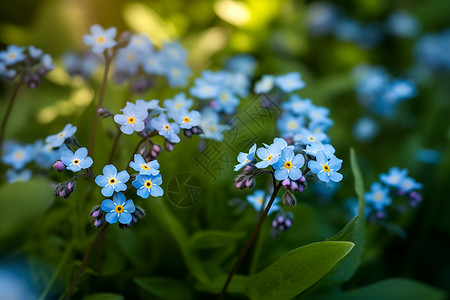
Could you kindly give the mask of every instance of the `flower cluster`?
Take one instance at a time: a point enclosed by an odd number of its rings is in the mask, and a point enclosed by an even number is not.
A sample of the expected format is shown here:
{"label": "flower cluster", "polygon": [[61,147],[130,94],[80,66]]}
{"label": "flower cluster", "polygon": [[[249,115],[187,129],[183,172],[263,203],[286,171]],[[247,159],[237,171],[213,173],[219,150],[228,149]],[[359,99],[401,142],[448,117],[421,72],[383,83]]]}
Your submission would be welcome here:
{"label": "flower cluster", "polygon": [[31,89],[36,88],[41,82],[43,77],[49,72],[54,69],[54,64],[50,54],[44,54],[42,50],[32,46],[26,47],[22,47],[15,45],[9,45],[6,50],[0,52],[0,78],[11,81],[20,76],[22,81]]}
{"label": "flower cluster", "polygon": [[450,28],[438,33],[427,34],[423,36],[416,42],[415,47],[415,54],[417,58],[418,62],[420,66],[425,66],[433,71],[450,71],[450,58],[448,54],[450,50]]}
{"label": "flower cluster", "polygon": [[270,75],[263,75],[259,81],[255,83],[254,90],[255,94],[267,93],[271,92],[277,86],[282,92],[286,93],[290,93],[301,89],[305,87],[306,85],[304,81],[302,81],[301,76],[298,72],[293,72],[278,76]]}

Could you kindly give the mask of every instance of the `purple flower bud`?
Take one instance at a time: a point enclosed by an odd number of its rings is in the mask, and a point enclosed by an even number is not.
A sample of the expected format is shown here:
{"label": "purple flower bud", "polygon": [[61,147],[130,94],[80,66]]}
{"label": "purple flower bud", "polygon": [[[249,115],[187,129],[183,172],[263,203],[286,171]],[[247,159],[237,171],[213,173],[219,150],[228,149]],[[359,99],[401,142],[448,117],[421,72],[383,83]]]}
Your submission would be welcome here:
{"label": "purple flower bud", "polygon": [[272,226],[275,227],[276,227],[278,223],[276,222],[278,221],[274,220],[272,222]]}
{"label": "purple flower bud", "polygon": [[278,223],[282,223],[284,220],[285,219],[281,216],[278,216],[277,221]]}
{"label": "purple flower bud", "polygon": [[290,187],[291,190],[294,191],[298,189],[299,187],[300,186],[296,183],[298,182],[292,181]]}
{"label": "purple flower bud", "polygon": [[100,210],[97,210],[93,212],[91,216],[94,218],[98,218],[100,216],[101,212]]}
{"label": "purple flower bud", "polygon": [[65,166],[63,162],[59,160],[57,161],[53,164],[53,168],[54,168],[59,172],[61,172],[65,170]]}
{"label": "purple flower bud", "polygon": [[75,182],[73,181],[69,181],[66,186],[67,191],[72,192],[74,190],[75,186]]}
{"label": "purple flower bud", "polygon": [[41,69],[40,67],[38,71],[37,71],[39,75],[43,76],[47,73],[47,69],[43,67]]}
{"label": "purple flower bud", "polygon": [[164,145],[165,149],[170,152],[174,150],[175,144],[174,144],[170,142],[166,139]]}
{"label": "purple flower bud", "polygon": [[184,129],[183,132],[186,137],[191,138],[193,133],[192,132],[190,129]]}
{"label": "purple flower bud", "polygon": [[99,107],[96,112],[99,117],[104,118],[112,117],[115,115],[112,113],[107,109],[103,107]]}
{"label": "purple flower bud", "polygon": [[290,186],[291,182],[289,178],[286,178],[286,179],[282,181],[283,188],[284,186],[285,188],[289,186]]}
{"label": "purple flower bud", "polygon": [[303,185],[299,185],[298,187],[298,191],[301,192],[305,191],[304,190],[304,186]]}
{"label": "purple flower bud", "polygon": [[33,74],[31,77],[33,81],[38,82],[40,81],[40,77],[36,74]]}
{"label": "purple flower bud", "polygon": [[216,100],[211,100],[213,101],[209,101],[211,102],[209,103],[211,108],[216,109],[217,109],[218,105]]}
{"label": "purple flower bud", "polygon": [[287,219],[284,224],[285,224],[286,227],[290,228],[292,225],[291,220]]}
{"label": "purple flower bud", "polygon": [[35,82],[30,82],[28,86],[29,86],[30,89],[35,89],[37,85],[36,84]]}
{"label": "purple flower bud", "polygon": [[281,231],[285,231],[286,229],[284,225],[281,225],[277,228]]}
{"label": "purple flower bud", "polygon": [[59,197],[64,197],[65,198],[67,194],[65,190],[63,190],[59,192]]}
{"label": "purple flower bud", "polygon": [[153,144],[152,146],[152,150],[158,153],[162,152],[161,151],[161,146],[157,144]]}
{"label": "purple flower bud", "polygon": [[199,135],[203,133],[203,130],[198,126],[193,127],[191,128],[191,132],[195,135]]}
{"label": "purple flower bud", "polygon": [[102,225],[103,221],[103,220],[101,217],[100,219],[96,219],[94,222],[94,226],[96,227],[100,227]]}
{"label": "purple flower bud", "polygon": [[155,150],[151,150],[151,152],[150,153],[152,158],[157,158],[159,154],[160,153],[153,151]]}
{"label": "purple flower bud", "polygon": [[305,176],[302,176],[297,180],[302,183],[306,181],[306,180]]}
{"label": "purple flower bud", "polygon": [[245,186],[250,189],[254,187],[253,186],[255,185],[255,180],[252,178],[251,178],[247,180],[246,179]]}
{"label": "purple flower bud", "polygon": [[25,75],[23,78],[23,82],[28,83],[31,79],[32,78],[28,75]]}
{"label": "purple flower bud", "polygon": [[286,137],[288,138],[284,138],[288,145],[293,145],[294,143],[294,141],[292,137]]}
{"label": "purple flower bud", "polygon": [[251,164],[249,164],[245,166],[243,170],[245,171],[243,172],[250,172],[254,170],[255,168],[255,166]]}
{"label": "purple flower bud", "polygon": [[137,223],[138,220],[133,214],[131,223]]}

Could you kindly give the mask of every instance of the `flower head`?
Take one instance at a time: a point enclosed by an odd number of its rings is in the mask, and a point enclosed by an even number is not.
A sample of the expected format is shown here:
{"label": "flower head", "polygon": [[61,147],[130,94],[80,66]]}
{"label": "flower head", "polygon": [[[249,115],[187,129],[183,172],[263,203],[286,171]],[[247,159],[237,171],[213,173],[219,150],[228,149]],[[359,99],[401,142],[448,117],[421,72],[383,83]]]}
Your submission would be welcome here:
{"label": "flower head", "polygon": [[139,174],[144,175],[157,175],[161,172],[158,170],[160,166],[157,160],[153,160],[147,163],[144,159],[140,154],[135,154],[134,157],[134,161],[131,161],[129,164],[130,167],[139,172]]}
{"label": "flower head", "polygon": [[49,136],[46,138],[45,142],[52,145],[53,148],[57,148],[63,145],[66,139],[67,139],[73,136],[77,130],[77,127],[70,125],[72,124],[67,124],[62,131],[57,134]]}
{"label": "flower head", "polygon": [[385,184],[392,187],[399,188],[403,180],[407,178],[408,173],[408,169],[401,169],[397,167],[393,167],[388,170],[388,174],[382,173],[379,177],[380,181]]}
{"label": "flower head", "polygon": [[201,114],[197,111],[194,110],[190,112],[185,108],[183,107],[175,114],[173,118],[179,124],[180,128],[185,129],[191,129],[192,127],[200,125],[201,121]]}
{"label": "flower head", "polygon": [[324,144],[317,142],[313,143],[309,144],[311,145],[307,145],[305,150],[304,150],[307,154],[315,157],[317,152],[319,151],[323,151],[328,159],[329,159],[334,155],[335,151],[334,147],[330,144]]}
{"label": "flower head", "polygon": [[23,53],[25,49],[25,47],[20,47],[16,45],[9,45],[5,51],[1,51],[0,54],[0,61],[1,61],[6,65],[12,65],[25,60],[27,56]]}
{"label": "flower head", "polygon": [[103,175],[98,175],[95,179],[96,184],[103,188],[101,192],[105,197],[109,197],[115,192],[125,191],[127,187],[125,183],[129,180],[130,176],[126,170],[117,173],[117,169],[114,165],[110,164],[103,168]]}
{"label": "flower head", "polygon": [[257,82],[255,84],[254,88],[254,92],[257,94],[266,93],[270,92],[273,88],[275,84],[275,76],[271,75],[263,75],[261,79]]}
{"label": "flower head", "polygon": [[137,188],[137,194],[141,197],[145,199],[150,195],[154,197],[162,196],[164,192],[162,188],[160,186],[162,183],[162,179],[161,175],[152,176],[148,175],[137,175],[136,179],[132,182],[133,186]]}
{"label": "flower head", "polygon": [[389,192],[390,192],[389,188],[384,186],[380,183],[376,182],[371,185],[371,189],[370,192],[365,193],[365,198],[367,203],[374,207],[377,211],[383,210],[385,207],[390,205],[392,201],[391,197],[389,196]]}
{"label": "flower head", "polygon": [[248,153],[239,152],[237,159],[239,163],[240,164],[235,165],[234,171],[238,171],[239,170],[243,167],[247,165],[249,163],[254,160],[254,157],[256,150],[257,145],[255,143],[250,149]]}
{"label": "flower head", "polygon": [[166,99],[164,102],[164,107],[167,108],[168,112],[169,112],[169,116],[174,117],[179,111],[182,108],[190,109],[191,108],[193,104],[193,100],[191,99],[187,99],[185,93],[178,93],[172,98],[174,99]]}
{"label": "flower head", "polygon": [[99,25],[94,24],[96,25],[92,25],[90,29],[91,33],[90,35],[84,35],[83,38],[84,43],[88,46],[93,46],[92,51],[96,53],[103,53],[107,49],[114,47],[118,43],[114,39],[117,33],[117,29],[115,27],[111,27],[105,30]]}
{"label": "flower head", "polygon": [[262,169],[274,164],[279,160],[281,153],[281,149],[280,144],[276,143],[271,144],[268,148],[262,147],[257,149],[256,153],[257,155],[262,161],[258,162],[255,166],[258,168]]}
{"label": "flower head", "polygon": [[329,182],[330,180],[334,182],[338,182],[342,180],[343,175],[337,172],[341,168],[342,160],[338,159],[333,155],[329,160],[323,150],[316,153],[316,161],[312,160],[308,162],[308,166],[314,174],[316,174],[321,181],[325,182]]}
{"label": "flower head", "polygon": [[178,134],[180,130],[179,126],[175,123],[170,123],[167,118],[165,114],[161,114],[157,117],[152,119],[150,123],[153,128],[157,130],[160,135],[163,136],[172,143],[176,143],[180,142],[180,137],[176,134]]}
{"label": "flower head", "polygon": [[33,160],[34,156],[34,147],[31,145],[25,145],[23,146],[16,144],[10,148],[2,158],[4,164],[11,166],[15,169],[17,170],[21,169],[27,164]]}
{"label": "flower head", "polygon": [[8,169],[6,172],[6,178],[9,183],[20,182],[25,182],[31,179],[32,175],[32,173],[29,169],[25,169],[18,171],[17,171],[13,169]]}
{"label": "flower head", "polygon": [[127,103],[126,107],[123,110],[123,114],[118,114],[114,116],[115,122],[121,125],[120,130],[124,133],[129,135],[133,133],[134,131],[139,132],[145,129],[145,124],[144,122],[148,115],[148,111],[144,109],[140,109],[135,105],[131,103]]}
{"label": "flower head", "polygon": [[295,155],[292,149],[285,147],[281,152],[281,158],[272,166],[276,169],[275,172],[275,178],[278,180],[284,180],[288,178],[295,180],[299,179],[302,175],[300,168],[304,165],[305,161],[303,155],[299,154]]}
{"label": "flower head", "polygon": [[105,217],[106,221],[111,224],[117,223],[118,220],[122,224],[129,224],[132,220],[132,214],[135,210],[135,206],[132,200],[126,200],[125,194],[120,193],[114,194],[113,200],[107,199],[103,200],[101,207],[102,210],[107,213]]}
{"label": "flower head", "polygon": [[[266,206],[270,200],[270,193],[266,196],[264,191],[262,190],[255,190],[253,194],[247,196],[247,201],[253,206],[255,210],[259,212],[261,209],[262,205]],[[279,210],[280,209],[279,202],[280,200],[277,196],[274,201],[268,213],[269,214],[270,214]]]}
{"label": "flower head", "polygon": [[290,93],[297,90],[304,88],[306,86],[305,82],[301,80],[301,75],[297,72],[293,72],[278,76],[277,76],[275,80],[276,85],[284,92],[286,93]]}
{"label": "flower head", "polygon": [[80,171],[82,169],[86,169],[90,167],[93,163],[93,159],[87,156],[88,152],[86,148],[82,147],[75,151],[75,153],[69,150],[63,150],[60,158],[66,167],[68,169],[74,172]]}

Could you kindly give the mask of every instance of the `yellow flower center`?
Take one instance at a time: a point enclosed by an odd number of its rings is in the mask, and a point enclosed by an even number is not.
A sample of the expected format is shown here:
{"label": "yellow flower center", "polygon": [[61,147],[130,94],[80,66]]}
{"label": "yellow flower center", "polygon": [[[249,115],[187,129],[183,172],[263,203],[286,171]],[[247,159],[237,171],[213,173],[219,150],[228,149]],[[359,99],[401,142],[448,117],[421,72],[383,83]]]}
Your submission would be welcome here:
{"label": "yellow flower center", "polygon": [[245,163],[248,163],[249,161],[250,160],[246,159]]}
{"label": "yellow flower center", "polygon": [[330,172],[330,167],[326,164],[323,165],[323,170],[327,172]]}
{"label": "yellow flower center", "polygon": [[14,59],[16,57],[15,53],[11,53],[7,56],[11,59]]}
{"label": "yellow flower center", "polygon": [[284,167],[289,170],[290,169],[291,169],[293,165],[292,162],[288,161],[287,160],[284,164]]}
{"label": "yellow flower center", "polygon": [[268,156],[267,159],[269,162],[270,160],[270,159],[274,156],[272,154]]}
{"label": "yellow flower center", "polygon": [[185,123],[190,123],[190,121],[191,121],[189,117],[184,117],[183,120]]}
{"label": "yellow flower center", "polygon": [[290,121],[288,124],[288,128],[292,130],[297,128],[297,122],[293,121]]}
{"label": "yellow flower center", "polygon": [[313,136],[309,136],[308,139],[308,140],[312,142],[316,140],[315,139]]}
{"label": "yellow flower center", "polygon": [[178,69],[171,69],[171,73],[173,77],[177,78],[181,76],[181,71]]}
{"label": "yellow flower center", "polygon": [[129,124],[134,124],[136,120],[135,117],[129,117],[127,121]]}
{"label": "yellow flower center", "polygon": [[104,36],[101,36],[97,37],[97,43],[102,44],[104,43],[106,39],[105,38]]}
{"label": "yellow flower center", "polygon": [[142,167],[141,168],[145,170],[149,170],[150,168],[148,165],[144,164],[140,166]]}
{"label": "yellow flower center", "polygon": [[216,131],[216,127],[214,126],[210,126],[209,128],[211,132],[215,132]]}
{"label": "yellow flower center", "polygon": [[151,180],[146,180],[144,183],[145,188],[151,188],[153,184]]}
{"label": "yellow flower center", "polygon": [[58,134],[58,138],[63,138],[65,136],[65,132],[62,132]]}
{"label": "yellow flower center", "polygon": [[183,105],[184,104],[180,103],[176,105],[176,108],[179,110]]}
{"label": "yellow flower center", "polygon": [[221,93],[220,97],[222,101],[226,102],[227,100],[228,102],[228,94],[224,92],[222,93]]}
{"label": "yellow flower center", "polygon": [[120,213],[121,213],[125,210],[124,209],[122,205],[117,205],[115,208],[115,212]]}
{"label": "yellow flower center", "polygon": [[164,127],[164,129],[168,131],[169,129],[170,131],[170,125],[169,124],[165,124]]}
{"label": "yellow flower center", "polygon": [[383,194],[381,192],[377,192],[376,194],[375,192],[374,198],[379,201],[381,201],[383,198]]}
{"label": "yellow flower center", "polygon": [[129,61],[133,61],[134,59],[134,55],[132,54],[128,54],[127,57],[128,62]]}
{"label": "yellow flower center", "polygon": [[15,158],[18,159],[22,159],[24,157],[24,153],[21,151],[15,153]]}
{"label": "yellow flower center", "polygon": [[79,165],[81,161],[79,159],[75,159],[71,162],[75,165]]}
{"label": "yellow flower center", "polygon": [[109,185],[115,185],[117,182],[116,178],[112,177],[108,179],[110,180],[108,181]]}
{"label": "yellow flower center", "polygon": [[263,202],[263,198],[259,197],[259,199],[258,197],[256,201],[258,204],[262,204]]}

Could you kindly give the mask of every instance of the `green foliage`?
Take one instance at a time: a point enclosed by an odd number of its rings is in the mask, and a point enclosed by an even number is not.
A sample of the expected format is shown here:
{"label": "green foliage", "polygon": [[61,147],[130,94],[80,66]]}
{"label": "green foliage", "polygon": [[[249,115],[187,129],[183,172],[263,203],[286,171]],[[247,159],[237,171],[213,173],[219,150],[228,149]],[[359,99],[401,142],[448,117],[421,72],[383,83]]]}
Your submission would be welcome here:
{"label": "green foliage", "polygon": [[162,299],[169,300],[187,300],[194,299],[193,294],[192,287],[185,282],[177,280],[171,278],[157,277],[140,277],[133,280],[139,287],[148,292],[155,297]]}
{"label": "green foliage", "polygon": [[95,293],[97,294],[93,294],[83,297],[83,299],[81,300],[123,300],[126,298],[123,296],[118,294],[108,293]]}
{"label": "green foliage", "polygon": [[291,251],[279,259],[266,269],[250,277],[245,289],[246,293],[253,299],[290,299],[309,288],[319,280],[352,250],[354,244],[350,242],[339,242],[330,241],[314,243],[304,246]]}
{"label": "green foliage", "polygon": [[204,230],[202,231],[198,231],[191,236],[189,240],[189,246],[192,250],[196,250],[218,248],[225,247],[236,242],[245,236],[245,234],[240,232],[231,232],[215,230]]}

